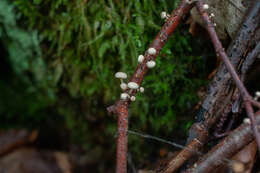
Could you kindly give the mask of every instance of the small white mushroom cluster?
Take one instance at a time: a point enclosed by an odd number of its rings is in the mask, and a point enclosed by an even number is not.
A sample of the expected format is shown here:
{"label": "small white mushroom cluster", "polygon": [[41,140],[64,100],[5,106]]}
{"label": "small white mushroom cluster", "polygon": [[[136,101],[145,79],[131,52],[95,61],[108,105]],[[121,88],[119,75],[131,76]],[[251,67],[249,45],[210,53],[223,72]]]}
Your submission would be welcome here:
{"label": "small white mushroom cluster", "polygon": [[256,91],[255,94],[254,100],[258,100],[260,97],[260,91]]}
{"label": "small white mushroom cluster", "polygon": [[120,79],[121,83],[120,86],[122,90],[130,89],[128,93],[125,92],[121,94],[120,98],[123,100],[131,99],[129,100],[134,101],[136,100],[136,97],[134,96],[129,96],[132,94],[133,90],[136,90],[141,92],[142,93],[144,92],[144,88],[142,87],[140,87],[140,89],[138,84],[134,82],[130,82],[127,84],[123,82],[124,81],[122,80],[127,78],[127,74],[123,72],[117,72],[115,75],[115,77]]}
{"label": "small white mushroom cluster", "polygon": [[142,87],[139,88],[139,85],[137,83],[133,82],[129,82],[127,85],[130,90],[128,95],[128,93],[123,93],[121,94],[121,98],[122,100],[126,100],[126,99],[130,98],[131,101],[135,101],[136,99],[136,97],[134,96],[129,96],[132,94],[133,90],[136,90],[141,92],[142,93],[144,92],[144,88]]}
{"label": "small white mushroom cluster", "polygon": [[167,20],[170,16],[171,15],[167,14],[168,13],[164,11],[162,12],[161,13],[161,19]]}

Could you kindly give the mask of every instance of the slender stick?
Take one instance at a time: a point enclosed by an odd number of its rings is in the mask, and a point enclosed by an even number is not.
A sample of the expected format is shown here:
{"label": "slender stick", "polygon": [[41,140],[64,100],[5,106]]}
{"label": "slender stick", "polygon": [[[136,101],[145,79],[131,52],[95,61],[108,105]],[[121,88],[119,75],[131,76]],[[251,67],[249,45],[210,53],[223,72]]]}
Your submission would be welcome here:
{"label": "slender stick", "polygon": [[[219,40],[214,27],[208,15],[204,9],[203,8],[203,4],[201,0],[198,0],[197,4],[197,8],[206,24],[206,28],[214,45],[216,52],[220,57],[223,61],[226,66],[241,94],[244,101],[245,107],[248,115],[251,121],[252,126],[258,147],[259,152],[260,150],[260,136],[257,127],[256,121],[254,115],[253,109],[251,103],[252,98],[249,94],[247,90],[237,74],[237,73],[226,54],[224,50],[220,41]],[[258,5],[260,4],[259,2]]]}
{"label": "slender stick", "polygon": [[[144,77],[148,70],[146,63],[151,60],[155,60],[158,55],[160,51],[166,43],[170,36],[175,30],[179,24],[181,20],[190,10],[194,6],[186,2],[188,0],[182,0],[181,4],[177,9],[173,11],[171,15],[163,26],[160,32],[159,32],[150,46],[156,50],[156,55],[151,55],[146,52],[144,61],[138,65],[136,69],[129,82],[135,82],[140,86],[142,82]],[[130,104],[129,100],[119,100],[113,105],[107,108],[108,112],[118,115],[118,127],[117,150],[117,160],[116,173],[127,173],[127,140],[128,118],[128,105]],[[130,93],[130,89],[126,91],[129,95],[131,94],[132,96],[136,94],[136,90]]]}
{"label": "slender stick", "polygon": [[126,173],[127,169],[127,145],[128,139],[127,139],[128,121],[128,104],[126,101],[124,105],[123,103],[122,105],[118,111],[118,132],[117,145],[117,149],[116,162],[117,160],[116,167],[116,172],[119,173]]}

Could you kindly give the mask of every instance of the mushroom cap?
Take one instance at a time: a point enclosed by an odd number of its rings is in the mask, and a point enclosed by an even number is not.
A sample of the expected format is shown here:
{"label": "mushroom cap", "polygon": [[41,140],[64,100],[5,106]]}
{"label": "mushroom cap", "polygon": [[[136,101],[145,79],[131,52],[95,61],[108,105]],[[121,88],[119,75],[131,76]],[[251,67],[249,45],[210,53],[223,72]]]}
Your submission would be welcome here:
{"label": "mushroom cap", "polygon": [[121,83],[120,85],[121,89],[126,90],[128,87],[126,83]]}
{"label": "mushroom cap", "polygon": [[248,118],[244,118],[243,122],[247,124],[250,124],[251,122],[252,121]]}
{"label": "mushroom cap", "polygon": [[121,99],[125,100],[130,96],[126,93],[122,93],[120,97]]}
{"label": "mushroom cap", "polygon": [[155,67],[156,64],[155,61],[148,61],[146,64],[148,68],[152,68]]}
{"label": "mushroom cap", "polygon": [[139,55],[138,58],[138,62],[141,63],[143,62],[144,58],[144,56],[143,55]]}
{"label": "mushroom cap", "polygon": [[130,100],[133,101],[137,100],[136,99],[136,97],[135,96],[131,96]]}
{"label": "mushroom cap", "polygon": [[161,18],[164,19],[167,17],[167,13],[164,11],[162,12],[161,13]]}
{"label": "mushroom cap", "polygon": [[194,1],[192,0],[186,0],[187,3],[190,4]]}
{"label": "mushroom cap", "polygon": [[205,10],[209,9],[209,5],[208,4],[204,4],[203,7],[204,11]]}
{"label": "mushroom cap", "polygon": [[142,87],[140,87],[140,92],[143,93],[144,92],[144,88]]}
{"label": "mushroom cap", "polygon": [[149,48],[148,50],[148,54],[153,55],[157,54],[156,53],[156,49],[154,48]]}
{"label": "mushroom cap", "polygon": [[123,72],[117,72],[115,75],[116,78],[125,79],[127,78],[127,74]]}
{"label": "mushroom cap", "polygon": [[138,89],[139,85],[137,83],[133,82],[129,82],[128,85],[129,88],[132,89]]}

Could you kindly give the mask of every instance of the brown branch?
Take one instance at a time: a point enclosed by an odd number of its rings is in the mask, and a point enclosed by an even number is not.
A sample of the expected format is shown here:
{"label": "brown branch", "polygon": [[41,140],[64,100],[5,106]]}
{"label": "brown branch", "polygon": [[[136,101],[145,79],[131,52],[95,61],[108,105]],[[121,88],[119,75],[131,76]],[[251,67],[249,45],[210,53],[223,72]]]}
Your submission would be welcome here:
{"label": "brown branch", "polygon": [[[229,136],[224,139],[218,144],[209,152],[196,163],[194,164],[192,168],[188,169],[185,173],[206,173],[210,172],[214,170],[219,166],[231,160],[227,160],[230,158],[235,154],[242,148],[253,140],[254,140],[254,134],[248,123],[243,123],[243,124],[233,131]],[[260,111],[256,113],[256,118],[257,124],[260,124]]]}
{"label": "brown branch", "polygon": [[[155,55],[150,55],[147,51],[145,54],[145,58],[143,62],[138,65],[136,69],[129,82],[135,82],[140,86],[142,82],[144,77],[148,70],[148,68],[146,64],[148,61],[155,60],[158,55],[160,51],[166,43],[170,36],[177,27],[184,16],[189,12],[193,5],[187,3],[187,0],[182,0],[181,4],[177,9],[173,11],[171,15],[163,26],[160,32],[159,32],[150,46],[150,48],[154,48],[156,51]],[[118,127],[117,150],[117,160],[116,173],[127,173],[127,140],[128,118],[128,106],[130,103],[129,99],[125,100],[119,100],[113,105],[107,108],[108,112],[118,115]],[[133,92],[128,89],[125,92],[132,96],[136,95],[136,89]]]}
{"label": "brown branch", "polygon": [[117,173],[120,173],[127,172],[127,144],[128,140],[127,138],[128,122],[128,103],[124,101],[124,105],[123,103],[118,111],[118,128],[117,147],[117,152],[116,161],[117,159],[116,169]]}
{"label": "brown branch", "polygon": [[[206,28],[214,45],[217,55],[219,55],[229,72],[241,94],[244,101],[245,107],[248,115],[251,121],[252,126],[258,147],[259,152],[260,150],[260,136],[258,131],[256,122],[251,102],[252,98],[249,94],[243,83],[242,83],[233,66],[227,56],[224,50],[220,41],[219,40],[214,27],[208,15],[204,9],[203,8],[203,4],[201,0],[198,0],[197,4],[197,8],[206,24]],[[256,3],[253,10],[258,10],[260,5],[259,1],[258,3]]]}
{"label": "brown branch", "polygon": [[198,138],[194,138],[178,155],[168,163],[166,168],[159,172],[164,173],[170,173],[174,172],[180,168],[188,159],[194,155],[198,154],[200,148],[203,147],[208,137],[208,131],[205,131],[205,128],[201,128],[200,126],[193,126],[193,128],[198,128],[194,131],[199,131]]}

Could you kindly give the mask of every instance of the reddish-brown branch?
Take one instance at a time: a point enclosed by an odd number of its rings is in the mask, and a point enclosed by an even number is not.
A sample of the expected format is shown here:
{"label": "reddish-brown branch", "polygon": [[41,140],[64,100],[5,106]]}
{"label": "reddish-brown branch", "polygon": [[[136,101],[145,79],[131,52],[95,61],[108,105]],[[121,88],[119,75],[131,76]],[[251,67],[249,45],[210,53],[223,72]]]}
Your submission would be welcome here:
{"label": "reddish-brown branch", "polygon": [[117,147],[117,154],[116,158],[117,162],[116,167],[116,172],[118,173],[122,173],[126,172],[127,168],[127,143],[128,139],[127,139],[128,121],[128,103],[126,102],[123,104],[122,104],[118,111],[118,128]]}
{"label": "reddish-brown branch", "polygon": [[198,154],[199,152],[200,154],[199,149],[203,147],[206,140],[207,140],[208,136],[208,131],[205,130],[205,128],[200,128],[200,126],[193,126],[193,128],[197,128],[196,132],[197,131],[199,131],[198,137],[193,139],[183,150],[178,153],[178,154],[174,159],[170,160],[165,169],[162,170],[161,173],[170,173],[174,172],[180,168],[187,160],[193,156]]}
{"label": "reddish-brown branch", "polygon": [[[160,51],[166,43],[170,36],[179,24],[184,15],[188,13],[192,7],[192,5],[188,4],[186,0],[182,0],[182,1],[178,9],[174,10],[171,15],[163,26],[160,32],[159,32],[150,46],[152,48],[156,49],[156,55],[151,55],[146,52],[144,61],[138,65],[136,69],[129,82],[135,82],[140,86],[146,73],[147,73],[148,69],[146,65],[147,61],[155,60],[158,55]],[[129,100],[119,100],[113,105],[107,108],[108,112],[118,115],[118,127],[117,150],[117,160],[116,173],[127,173],[127,138],[128,120],[128,104],[130,104]],[[130,90],[126,90],[127,93],[132,96],[136,94],[136,91],[130,93]]]}
{"label": "reddish-brown branch", "polygon": [[249,94],[247,90],[237,74],[237,73],[226,54],[218,37],[216,33],[215,28],[206,12],[203,8],[203,4],[201,0],[198,0],[197,4],[197,8],[206,24],[206,28],[214,45],[216,52],[220,57],[223,61],[230,74],[241,94],[244,101],[246,110],[249,117],[252,123],[251,123],[258,146],[259,152],[260,150],[260,137],[259,133],[257,129],[256,121],[254,115],[253,109],[251,103],[252,98]]}

